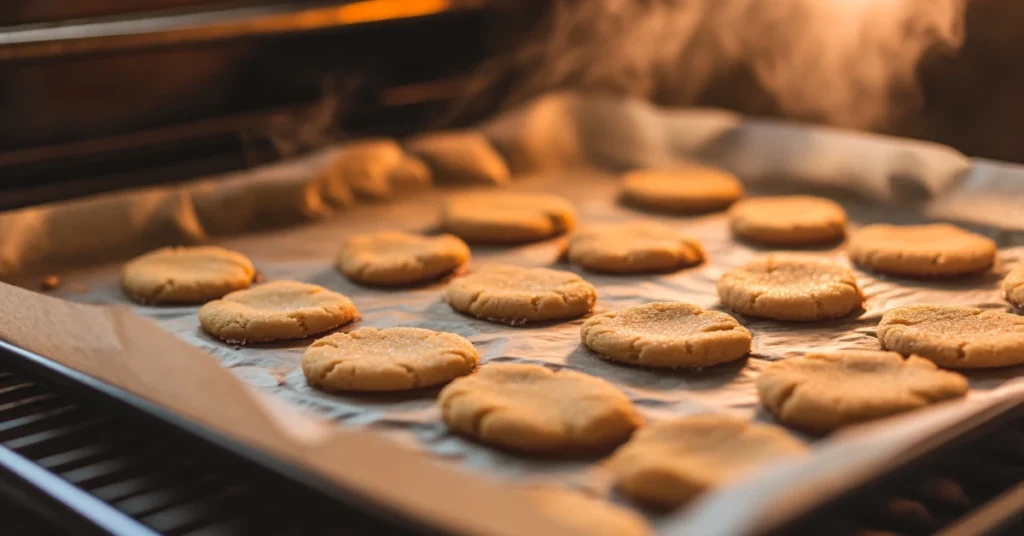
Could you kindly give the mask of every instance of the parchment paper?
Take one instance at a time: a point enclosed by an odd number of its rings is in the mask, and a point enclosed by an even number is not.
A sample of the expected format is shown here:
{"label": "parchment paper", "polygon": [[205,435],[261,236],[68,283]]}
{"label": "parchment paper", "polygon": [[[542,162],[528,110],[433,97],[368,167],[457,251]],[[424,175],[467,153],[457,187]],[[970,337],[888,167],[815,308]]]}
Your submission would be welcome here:
{"label": "parchment paper", "polygon": [[[575,202],[582,224],[642,218],[656,219],[687,231],[705,245],[710,260],[702,266],[663,276],[609,276],[579,272],[599,289],[598,313],[651,301],[680,300],[719,310],[714,284],[724,271],[765,252],[731,241],[724,215],[675,218],[640,213],[616,204],[617,171],[637,166],[670,164],[682,158],[698,159],[736,171],[752,193],[796,191],[829,195],[845,205],[854,226],[877,222],[909,223],[949,219],[995,238],[1001,246],[998,266],[988,275],[949,282],[920,282],[856,272],[868,300],[863,314],[835,321],[799,325],[739,318],[756,335],[750,359],[697,372],[652,371],[614,365],[598,359],[578,344],[581,320],[540,326],[508,327],[465,317],[450,310],[439,298],[443,283],[410,290],[375,290],[351,284],[333,269],[332,258],[344,234],[386,227],[431,232],[446,189],[385,204],[356,206],[335,219],[291,229],[271,230],[218,241],[251,256],[267,279],[296,279],[319,284],[351,296],[364,317],[356,326],[417,326],[465,335],[481,351],[484,365],[497,361],[526,362],[579,370],[617,383],[650,420],[708,411],[770,421],[758,407],[753,381],[768,362],[813,351],[855,348],[878,349],[874,328],[885,309],[912,304],[958,304],[1009,311],[997,288],[1003,274],[1020,261],[1024,239],[1024,215],[1016,208],[1024,198],[1024,175],[1018,167],[971,160],[948,148],[932,144],[785,123],[747,120],[719,111],[666,112],[635,102],[558,94],[483,127],[520,175],[510,189],[560,193]],[[118,263],[62,273],[63,284],[54,294],[78,302],[125,305],[193,346],[206,350],[243,381],[294,405],[348,427],[371,429],[449,461],[462,470],[516,482],[555,482],[615,497],[599,460],[537,460],[503,453],[447,434],[434,403],[436,389],[396,395],[328,395],[308,388],[297,365],[308,341],[237,348],[220,343],[199,331],[195,307],[142,307],[126,301],[117,285]],[[919,435],[1005,397],[1021,396],[1021,368],[972,373],[970,398],[816,442],[815,456],[806,463],[775,468],[758,480],[711,495],[692,507],[652,520],[667,534],[736,534],[757,525],[784,506],[797,507],[810,491],[858,474],[910,445]],[[496,262],[577,270],[559,261],[563,239],[510,248],[473,248],[473,265]],[[840,247],[811,253],[846,263]]]}

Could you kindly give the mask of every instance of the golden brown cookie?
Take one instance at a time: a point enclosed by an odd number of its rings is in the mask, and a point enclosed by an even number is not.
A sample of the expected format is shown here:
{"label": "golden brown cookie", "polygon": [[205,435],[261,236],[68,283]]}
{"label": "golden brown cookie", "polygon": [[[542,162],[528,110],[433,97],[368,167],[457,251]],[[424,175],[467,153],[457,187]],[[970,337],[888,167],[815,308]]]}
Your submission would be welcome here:
{"label": "golden brown cookie", "polygon": [[967,379],[956,373],[940,370],[931,361],[915,356],[906,359],[894,352],[862,351],[849,350],[830,353],[813,353],[772,363],[760,374],[756,384],[761,403],[781,422],[789,426],[817,433],[828,432],[847,425],[863,422],[921,408],[936,402],[965,395],[968,389]]}
{"label": "golden brown cookie", "polygon": [[649,169],[633,171],[624,176],[622,180],[622,198],[629,203],[650,210],[686,214],[707,212],[725,209],[743,195],[743,187],[736,177],[726,171],[709,167],[693,166],[674,169]]}
{"label": "golden brown cookie", "polygon": [[402,162],[404,155],[402,148],[393,139],[379,138],[370,138],[346,143],[331,153],[326,164],[327,183],[341,182],[346,184],[359,196],[377,200],[391,198],[395,193],[388,175]]}
{"label": "golden brown cookie", "polygon": [[581,329],[581,340],[586,347],[610,360],[641,366],[667,368],[697,368],[731,361],[744,357],[751,349],[752,334],[729,315],[714,311],[704,311],[696,305],[664,302],[646,304],[612,312],[596,315],[585,321]]}
{"label": "golden brown cookie", "polygon": [[596,289],[574,273],[543,268],[531,268],[502,265],[491,265],[452,280],[445,290],[444,299],[455,310],[483,319],[514,325],[529,322],[556,320],[579,317],[590,311],[596,301]]}
{"label": "golden brown cookie", "polygon": [[135,258],[123,266],[121,277],[121,285],[128,297],[141,303],[159,304],[164,303],[200,303],[221,297],[230,292],[249,287],[255,273],[252,262],[240,253],[216,246],[200,246],[196,247],[170,247],[158,249]]}
{"label": "golden brown cookie", "polygon": [[424,236],[395,231],[379,231],[379,232],[351,235],[346,238],[336,257],[336,267],[350,279],[358,283],[371,285],[394,286],[408,285],[434,280],[452,273],[464,266],[470,260],[470,250],[462,240],[452,235]]}
{"label": "golden brown cookie", "polygon": [[777,427],[743,421],[732,417],[704,414],[652,424],[640,429],[631,440],[616,451],[610,461],[617,486],[625,495],[642,504],[660,508],[674,508],[690,501],[705,491],[736,480],[782,458],[800,456],[806,452],[806,447]]}
{"label": "golden brown cookie", "polygon": [[469,341],[455,334],[410,327],[394,327],[380,330],[368,327],[345,333],[336,333],[317,340],[302,355],[302,370],[310,385],[328,391],[401,391],[437,385],[472,372],[479,362],[479,354]]}
{"label": "golden brown cookie", "polygon": [[555,371],[536,365],[494,363],[481,367],[477,373],[454,381],[443,389],[438,398],[443,420],[450,430],[494,446],[526,452],[565,455],[609,449],[627,440],[642,419],[625,394],[605,380],[566,369]]}
{"label": "golden brown cookie", "polygon": [[293,281],[274,281],[248,289],[230,293],[220,299],[209,302],[199,309],[198,315],[201,326],[209,333],[227,342],[240,344],[302,338],[318,334],[347,323],[358,317],[358,312],[352,302],[345,296],[316,285]]}
{"label": "golden brown cookie", "polygon": [[1016,308],[1024,308],[1024,266],[1018,266],[1009,272],[1002,282],[1002,287],[1003,297]]}
{"label": "golden brown cookie", "polygon": [[847,248],[850,259],[858,265],[882,273],[914,277],[950,277],[984,272],[993,265],[997,251],[996,244],[990,239],[948,224],[938,224],[907,226],[896,226],[879,224],[866,226],[851,235]]}
{"label": "golden brown cookie", "polygon": [[812,196],[796,195],[752,198],[739,201],[729,211],[731,232],[735,238],[757,245],[791,247],[821,245],[839,241],[845,236],[847,217],[845,211],[840,205],[828,199]]}
{"label": "golden brown cookie", "polygon": [[636,221],[592,226],[574,234],[570,239],[566,252],[568,260],[589,270],[610,273],[654,273],[667,272],[700,263],[704,260],[703,250],[697,241],[668,226],[648,221]]}
{"label": "golden brown cookie", "polygon": [[644,517],[634,511],[584,494],[550,486],[530,488],[527,492],[528,496],[542,512],[549,516],[557,523],[568,528],[574,528],[576,533],[594,536],[648,536],[654,533]]}
{"label": "golden brown cookie", "polygon": [[929,359],[942,367],[957,369],[999,367],[1024,364],[1024,317],[998,311],[984,311],[970,307],[927,305],[896,308],[884,313],[876,331],[879,340],[883,348],[907,355],[913,354]]}
{"label": "golden brown cookie", "polygon": [[723,305],[735,312],[745,315],[791,321],[811,321],[842,317],[862,307],[864,298],[851,271],[843,266],[822,261],[795,257],[769,255],[723,274],[717,284],[718,295]]}
{"label": "golden brown cookie", "polygon": [[471,193],[452,196],[442,209],[442,225],[445,229],[471,243],[488,243],[499,244],[522,243],[547,239],[571,230],[575,226],[576,214],[571,203],[554,195],[517,193],[495,191],[493,192]]}
{"label": "golden brown cookie", "polygon": [[431,168],[436,179],[440,182],[502,184],[510,182],[511,174],[505,161],[485,136],[477,131],[458,131],[434,132],[417,136],[406,143],[408,151],[420,158]]}

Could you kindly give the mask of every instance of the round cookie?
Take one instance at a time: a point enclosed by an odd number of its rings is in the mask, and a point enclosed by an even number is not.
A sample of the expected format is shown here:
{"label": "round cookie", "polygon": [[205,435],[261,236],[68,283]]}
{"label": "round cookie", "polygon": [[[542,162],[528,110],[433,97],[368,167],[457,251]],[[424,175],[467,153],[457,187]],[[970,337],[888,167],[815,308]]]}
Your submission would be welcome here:
{"label": "round cookie", "polygon": [[845,233],[847,218],[845,211],[840,205],[828,199],[811,196],[796,195],[753,198],[739,201],[729,211],[731,232],[735,238],[757,245],[791,247],[820,245],[836,242],[842,239]]}
{"label": "round cookie", "polygon": [[640,366],[666,368],[698,368],[740,359],[751,351],[752,334],[732,317],[724,313],[713,311],[704,311],[698,306],[685,303],[657,302],[628,308],[623,310],[596,315],[585,321],[581,329],[581,340],[586,347],[610,360]]}
{"label": "round cookie", "polygon": [[852,262],[863,267],[885,274],[915,277],[951,277],[983,272],[989,269],[995,261],[997,249],[995,242],[983,236],[969,232],[949,224],[936,224],[909,226],[896,226],[880,224],[867,226],[852,234],[847,246],[848,254]]}
{"label": "round cookie", "polygon": [[386,286],[401,286],[431,281],[452,273],[470,260],[470,250],[462,240],[452,235],[423,236],[394,231],[382,231],[371,233],[351,235],[345,239],[336,259],[337,268],[353,281],[364,284]]}
{"label": "round cookie", "polygon": [[444,293],[444,299],[454,310],[487,320],[514,325],[530,322],[557,320],[579,317],[590,311],[596,301],[597,295],[594,287],[574,273],[543,268],[532,268],[503,265],[490,265],[464,276],[457,277],[450,281]]}
{"label": "round cookie", "polygon": [[674,508],[688,502],[705,491],[731,482],[781,458],[804,455],[806,447],[777,427],[749,422],[726,416],[705,414],[655,423],[640,429],[629,442],[618,449],[609,461],[617,487],[630,498],[645,505],[661,508]]}
{"label": "round cookie", "polygon": [[721,303],[733,311],[744,315],[790,321],[811,321],[843,317],[862,307],[864,298],[851,271],[843,266],[816,260],[770,255],[764,258],[726,272],[718,279],[717,290]]}
{"label": "round cookie", "polygon": [[799,429],[820,433],[828,432],[847,425],[876,419],[920,408],[939,401],[962,396],[969,390],[966,379],[958,374],[938,369],[931,361],[915,356],[905,359],[895,352],[861,351],[842,351],[833,353],[810,353],[802,357],[790,358],[770,364],[757,379],[756,386],[761,403],[782,423]]}
{"label": "round cookie", "polygon": [[512,244],[544,240],[571,230],[575,226],[576,216],[574,207],[566,200],[553,195],[500,192],[465,193],[451,197],[444,206],[442,212],[442,226],[448,231],[471,243]]}
{"label": "round cookie", "polygon": [[217,246],[199,246],[195,247],[166,247],[149,252],[133,259],[124,265],[121,276],[121,285],[127,296],[136,301],[149,304],[170,303],[201,303],[224,296],[230,292],[249,287],[256,272],[251,261],[240,253]]}
{"label": "round cookie", "polygon": [[566,528],[573,528],[575,533],[596,536],[648,536],[653,534],[651,527],[643,517],[634,511],[584,494],[550,486],[527,489],[528,497],[541,511]]}
{"label": "round cookie", "polygon": [[454,381],[443,389],[438,398],[443,420],[450,430],[494,446],[531,453],[567,455],[608,449],[626,441],[643,419],[632,406],[628,397],[607,381],[567,369],[553,371],[543,366],[495,363],[481,367],[477,373]]}
{"label": "round cookie", "polygon": [[879,340],[883,348],[907,355],[914,354],[928,359],[942,367],[956,369],[1000,367],[1024,364],[1024,317],[998,311],[986,311],[970,307],[928,305],[896,308],[884,313],[876,331]]}
{"label": "round cookie", "polygon": [[621,196],[627,202],[645,209],[665,212],[687,214],[710,212],[725,209],[743,195],[743,187],[736,177],[726,171],[709,167],[694,166],[675,169],[650,169],[633,171],[623,177]]}
{"label": "round cookie", "polygon": [[612,273],[654,273],[667,272],[700,263],[704,260],[704,253],[698,242],[667,226],[655,222],[638,221],[593,226],[576,233],[570,238],[566,253],[569,261],[592,271]]}
{"label": "round cookie", "polygon": [[350,298],[319,286],[295,281],[273,281],[249,289],[233,292],[220,299],[209,302],[200,308],[198,314],[200,323],[205,331],[229,343],[244,343],[303,338],[327,331],[349,322],[358,317],[358,313]]}
{"label": "round cookie", "polygon": [[1002,288],[1003,296],[1010,304],[1019,309],[1024,308],[1024,266],[1018,266],[1009,272],[1002,282]]}
{"label": "round cookie", "polygon": [[470,342],[456,334],[411,327],[396,327],[379,330],[368,326],[348,333],[336,333],[317,340],[302,355],[302,370],[310,385],[328,391],[401,391],[437,385],[472,372],[479,362],[479,354]]}

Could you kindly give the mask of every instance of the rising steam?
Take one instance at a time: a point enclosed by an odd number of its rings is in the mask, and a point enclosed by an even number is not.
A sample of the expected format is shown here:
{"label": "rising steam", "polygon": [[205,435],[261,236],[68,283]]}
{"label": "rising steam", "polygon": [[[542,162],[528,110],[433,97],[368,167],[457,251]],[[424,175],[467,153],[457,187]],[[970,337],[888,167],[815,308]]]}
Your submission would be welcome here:
{"label": "rising steam", "polygon": [[565,87],[604,90],[655,100],[668,105],[694,104],[724,74],[740,69],[748,73],[781,114],[856,128],[879,128],[920,102],[916,70],[923,55],[934,47],[957,47],[962,40],[962,23],[966,0],[554,0],[547,19],[515,54],[512,63],[527,76],[508,98],[514,103],[546,90]]}

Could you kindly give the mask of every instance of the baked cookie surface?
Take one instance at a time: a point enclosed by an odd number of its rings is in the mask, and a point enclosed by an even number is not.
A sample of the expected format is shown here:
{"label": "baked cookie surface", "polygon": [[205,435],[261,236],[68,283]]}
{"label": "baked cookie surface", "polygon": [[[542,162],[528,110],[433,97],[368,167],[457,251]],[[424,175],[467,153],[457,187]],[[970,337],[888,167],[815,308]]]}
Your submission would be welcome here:
{"label": "baked cookie surface", "polygon": [[573,205],[561,197],[544,194],[501,192],[482,192],[452,195],[443,207],[441,218],[443,228],[471,243],[485,243],[502,244],[523,243],[547,239],[571,230],[575,227],[576,213]]}
{"label": "baked cookie surface", "polygon": [[770,255],[729,271],[722,275],[716,286],[721,303],[733,311],[744,315],[790,321],[811,321],[843,317],[862,307],[864,298],[852,272],[848,268],[824,261],[795,257]]}
{"label": "baked cookie surface", "polygon": [[847,425],[876,419],[920,408],[939,401],[962,396],[969,390],[966,379],[958,374],[940,369],[931,361],[915,356],[905,359],[896,352],[858,351],[849,350],[830,353],[812,353],[771,363],[758,377],[756,384],[761,403],[782,423],[803,430],[819,433],[828,432]]}
{"label": "baked cookie surface", "polygon": [[632,171],[624,176],[621,182],[621,197],[627,202],[644,209],[682,214],[710,212],[725,209],[743,195],[744,191],[742,185],[736,177],[726,171],[708,167],[694,166],[675,169],[648,169]]}
{"label": "baked cookie surface", "polygon": [[1004,299],[1017,308],[1024,308],[1024,266],[1018,266],[1009,272],[1002,282],[1001,287]]}
{"label": "baked cookie surface", "polygon": [[455,310],[476,317],[492,321],[514,325],[529,322],[569,319],[581,316],[590,311],[597,299],[596,288],[574,273],[544,268],[532,268],[504,265],[489,265],[463,276],[452,279],[444,291],[444,299]]}
{"label": "baked cookie surface", "polygon": [[569,261],[592,271],[611,273],[663,273],[698,264],[704,260],[704,253],[699,243],[676,230],[660,223],[645,221],[636,221],[592,226],[575,233],[570,239],[566,252]]}
{"label": "baked cookie surface", "polygon": [[252,262],[243,254],[217,246],[199,246],[195,247],[170,247],[158,249],[134,258],[123,266],[121,276],[121,285],[127,296],[137,302],[153,304],[168,303],[201,303],[221,297],[230,292],[249,287],[255,274]]}
{"label": "baked cookie surface", "polygon": [[876,331],[877,336],[883,348],[907,355],[914,354],[928,359],[945,368],[959,369],[1000,367],[1024,364],[1024,317],[999,311],[986,311],[970,307],[926,305],[904,307],[892,309],[883,314]]}
{"label": "baked cookie surface", "polygon": [[847,215],[838,203],[825,198],[801,195],[751,198],[737,202],[729,211],[731,232],[735,238],[754,244],[768,246],[810,246],[828,244],[841,240],[846,232]]}
{"label": "baked cookie surface", "polygon": [[752,334],[729,315],[715,311],[703,311],[699,306],[677,302],[655,302],[594,316],[586,320],[581,329],[581,340],[586,347],[610,360],[640,366],[666,368],[698,368],[740,359],[751,351]]}
{"label": "baked cookie surface", "polygon": [[318,334],[347,323],[358,317],[358,313],[350,298],[320,286],[296,281],[273,281],[249,289],[233,292],[220,299],[209,302],[199,309],[198,315],[200,323],[205,331],[225,341],[233,343],[244,343],[303,338]]}
{"label": "baked cookie surface", "polygon": [[646,519],[633,510],[602,500],[579,493],[549,486],[528,489],[527,494],[540,510],[562,525],[573,528],[579,533],[597,536],[646,536],[654,534]]}
{"label": "baked cookie surface", "polygon": [[418,135],[407,142],[406,147],[410,152],[425,161],[439,182],[502,184],[510,182],[511,173],[504,159],[481,132],[469,130],[433,132]]}
{"label": "baked cookie surface", "polygon": [[690,501],[705,491],[738,479],[780,458],[798,456],[806,452],[805,446],[778,427],[754,423],[726,416],[705,414],[654,423],[641,428],[628,443],[617,449],[609,461],[617,486],[625,495],[642,504],[660,508],[674,508]]}
{"label": "baked cookie surface", "polygon": [[607,381],[567,369],[556,371],[537,365],[495,363],[481,367],[477,373],[455,380],[443,389],[438,398],[443,420],[450,430],[494,446],[531,453],[565,455],[609,449],[627,440],[643,419],[632,406],[628,397]]}
{"label": "baked cookie surface", "polygon": [[997,251],[996,243],[988,238],[949,224],[939,224],[900,226],[878,224],[864,227],[852,234],[847,246],[849,257],[856,264],[881,273],[914,277],[951,277],[984,272],[994,264]]}
{"label": "baked cookie surface", "polygon": [[347,277],[356,282],[370,285],[393,286],[409,285],[434,280],[452,273],[470,260],[470,250],[462,240],[452,235],[424,236],[395,231],[382,231],[346,236],[336,258],[336,266]]}
{"label": "baked cookie surface", "polygon": [[302,370],[310,385],[328,391],[401,391],[437,385],[472,372],[479,362],[479,354],[469,341],[456,334],[411,327],[395,327],[380,330],[368,327],[354,330],[349,333],[335,333],[315,341],[302,356]]}

